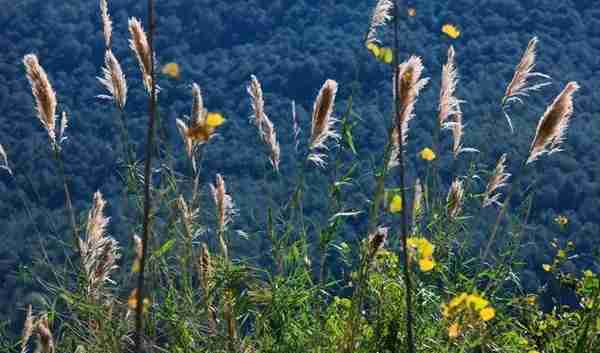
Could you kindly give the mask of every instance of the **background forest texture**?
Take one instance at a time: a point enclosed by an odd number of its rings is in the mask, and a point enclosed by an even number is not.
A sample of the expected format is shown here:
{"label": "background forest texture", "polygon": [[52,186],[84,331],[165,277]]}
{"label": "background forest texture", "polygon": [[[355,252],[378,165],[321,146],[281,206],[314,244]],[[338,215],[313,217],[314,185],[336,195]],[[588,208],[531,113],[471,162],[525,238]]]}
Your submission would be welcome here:
{"label": "background forest texture", "polygon": [[[438,155],[446,189],[451,176],[473,164],[491,170],[502,153],[509,153],[509,170],[525,157],[538,120],[549,101],[559,93],[566,81],[576,81],[582,86],[575,99],[575,112],[565,145],[566,152],[553,155],[528,169],[512,200],[515,206],[531,195],[532,207],[522,253],[524,261],[521,274],[526,289],[544,285],[549,277],[541,268],[555,256],[550,240],[574,241],[578,256],[565,264],[571,270],[600,270],[592,250],[600,248],[600,155],[600,115],[597,108],[600,101],[600,2],[596,0],[412,0],[417,15],[401,21],[400,61],[415,53],[424,59],[425,76],[433,78],[419,98],[407,151],[411,180],[425,169],[415,158],[419,150],[432,145],[432,132],[436,123],[440,73],[450,44],[455,47],[460,80],[457,96],[464,100],[465,146],[477,148],[481,153],[463,155],[456,164],[448,150],[452,142],[449,132],[443,134],[445,152]],[[173,0],[157,2],[158,14],[156,48],[158,64],[177,62],[182,69],[180,80],[158,76],[161,132],[179,161],[175,169],[185,171],[188,166],[174,120],[189,112],[191,82],[199,83],[207,108],[222,112],[227,120],[204,152],[203,182],[211,181],[216,172],[224,174],[239,211],[234,227],[244,232],[237,249],[260,263],[266,244],[255,232],[263,228],[266,187],[280,199],[289,194],[292,185],[277,181],[254,130],[247,121],[252,109],[245,89],[252,73],[260,79],[265,93],[266,108],[277,129],[282,151],[281,175],[295,168],[291,105],[294,99],[302,130],[301,139],[309,138],[311,105],[322,83],[330,77],[340,83],[335,115],[341,116],[358,77],[353,98],[353,133],[358,155],[364,165],[357,170],[366,172],[381,150],[386,134],[385,118],[390,114],[392,90],[387,66],[374,59],[362,44],[374,0]],[[131,224],[140,223],[122,202],[121,159],[118,128],[113,106],[95,97],[105,91],[95,77],[101,74],[105,49],[96,2],[69,0],[1,0],[0,21],[0,140],[8,153],[15,179],[2,172],[0,179],[0,320],[22,317],[25,304],[43,300],[39,284],[28,273],[44,273],[44,268],[35,268],[35,259],[46,256],[58,265],[66,261],[63,242],[68,242],[68,227],[61,182],[50,157],[46,135],[35,116],[31,94],[21,61],[24,55],[34,51],[49,74],[62,106],[70,115],[69,138],[63,149],[77,216],[84,220],[93,192],[100,189],[109,203],[110,231],[125,249],[131,249]],[[114,26],[113,47],[129,81],[128,128],[141,159],[147,115],[147,103],[135,58],[128,47],[127,17],[146,15],[139,1],[115,0],[109,2]],[[511,133],[500,109],[500,100],[527,43],[534,35],[540,38],[536,71],[551,75],[555,82],[527,99],[527,107],[516,105],[511,112],[516,133]],[[306,210],[316,222],[323,216],[324,201],[307,191]],[[374,186],[367,177],[351,196],[362,203]],[[463,33],[455,40],[440,32],[444,23],[455,23]],[[317,173],[308,174],[309,185],[317,190],[327,181]],[[473,227],[473,242],[477,247],[488,228]],[[359,215],[345,226],[358,229],[367,222]],[[570,222],[561,228],[553,218],[564,214]],[[495,215],[492,210],[480,220],[489,224]],[[18,331],[20,319],[10,325]]]}

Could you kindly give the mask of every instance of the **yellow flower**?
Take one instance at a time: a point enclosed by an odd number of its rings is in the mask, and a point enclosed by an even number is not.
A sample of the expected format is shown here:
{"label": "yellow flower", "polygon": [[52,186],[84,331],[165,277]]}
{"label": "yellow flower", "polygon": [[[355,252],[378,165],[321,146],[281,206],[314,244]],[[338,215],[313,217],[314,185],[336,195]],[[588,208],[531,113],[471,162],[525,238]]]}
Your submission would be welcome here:
{"label": "yellow flower", "polygon": [[210,127],[214,128],[219,126],[223,124],[225,120],[222,114],[219,113],[209,112],[206,117],[206,124]]}
{"label": "yellow flower", "polygon": [[536,301],[536,296],[534,295],[528,295],[526,298],[526,300],[527,304],[531,305],[535,305]]}
{"label": "yellow flower", "polygon": [[180,77],[180,69],[178,64],[173,62],[164,65],[161,70],[162,74],[174,79],[179,79]]}
{"label": "yellow flower", "polygon": [[419,261],[419,266],[421,271],[423,272],[427,272],[431,271],[434,267],[435,265],[435,261],[431,258],[424,258],[420,260]]}
{"label": "yellow flower", "polygon": [[495,317],[495,310],[490,306],[488,306],[479,311],[479,314],[482,320],[484,321],[488,321]]}
{"label": "yellow flower", "polygon": [[544,271],[547,272],[551,272],[552,270],[552,266],[548,264],[543,264],[542,266]]}
{"label": "yellow flower", "polygon": [[554,220],[554,222],[561,226],[564,226],[568,224],[568,219],[567,217],[563,215],[558,215]]}
{"label": "yellow flower", "polygon": [[459,37],[461,33],[455,25],[449,24],[445,24],[442,28],[442,32],[446,34],[450,37],[454,39],[455,39]]}
{"label": "yellow flower", "polygon": [[401,196],[399,195],[394,195],[391,200],[389,208],[389,211],[392,213],[399,213],[402,209],[403,205]]}
{"label": "yellow flower", "polygon": [[584,277],[593,277],[593,272],[591,270],[587,270],[583,272]]}
{"label": "yellow flower", "polygon": [[[134,288],[131,292],[128,298],[128,305],[129,309],[133,311],[136,310],[138,301],[137,302],[138,293],[138,289]],[[148,298],[144,298],[143,301],[143,311],[146,312],[150,304],[150,300]]]}
{"label": "yellow flower", "polygon": [[427,161],[431,161],[435,159],[436,157],[436,156],[433,150],[429,148],[424,148],[419,154],[421,158]]}
{"label": "yellow flower", "polygon": [[475,294],[472,294],[467,297],[467,305],[471,306],[476,310],[480,310],[484,308],[489,305],[489,302],[483,298]]}
{"label": "yellow flower", "polygon": [[451,324],[448,329],[448,336],[451,338],[455,338],[459,336],[460,334],[460,325],[456,322],[455,322]]}

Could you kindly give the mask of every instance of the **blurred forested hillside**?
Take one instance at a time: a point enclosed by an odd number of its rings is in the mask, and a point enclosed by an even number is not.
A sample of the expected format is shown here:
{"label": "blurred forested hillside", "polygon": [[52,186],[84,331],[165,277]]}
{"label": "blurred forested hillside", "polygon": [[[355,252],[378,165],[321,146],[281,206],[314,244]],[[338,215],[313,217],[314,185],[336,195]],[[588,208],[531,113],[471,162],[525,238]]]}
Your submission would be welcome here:
{"label": "blurred forested hillside", "polygon": [[[415,0],[416,17],[403,16],[401,23],[400,61],[412,54],[422,56],[430,82],[419,99],[409,136],[411,180],[419,169],[416,153],[431,144],[436,117],[440,75],[449,45],[454,45],[461,78],[457,95],[464,100],[465,146],[478,148],[482,153],[461,155],[460,162],[452,163],[450,133],[444,132],[445,152],[439,153],[446,184],[454,172],[464,173],[470,161],[491,169],[500,155],[508,152],[511,172],[526,155],[539,117],[567,81],[578,81],[582,87],[576,96],[575,112],[563,152],[538,160],[529,168],[513,201],[516,206],[524,199],[526,187],[534,198],[524,254],[526,260],[525,281],[533,289],[545,279],[541,266],[555,255],[550,239],[573,240],[581,257],[569,264],[574,268],[594,268],[592,249],[600,247],[600,112],[600,1],[590,0]],[[175,127],[175,118],[189,113],[191,104],[190,83],[199,83],[208,109],[223,112],[227,121],[205,151],[202,183],[213,182],[215,172],[224,174],[240,212],[235,227],[252,235],[264,220],[264,210],[260,210],[267,188],[272,188],[280,201],[290,194],[294,164],[291,103],[295,99],[302,129],[301,139],[308,139],[311,104],[324,81],[330,77],[340,83],[335,115],[342,115],[355,79],[359,82],[354,97],[354,136],[365,174],[370,161],[380,157],[390,110],[391,91],[389,67],[375,60],[362,44],[374,0],[173,0],[156,2],[158,11],[156,48],[158,63],[177,62],[182,70],[179,81],[159,76],[161,121],[164,135],[179,158],[178,171],[186,172],[185,152]],[[105,92],[97,80],[103,63],[104,47],[97,1],[66,0],[21,0],[0,2],[0,143],[5,146],[15,177],[2,173],[0,179],[0,319],[14,313],[24,301],[30,301],[40,286],[24,273],[36,257],[48,256],[58,262],[65,261],[60,241],[69,242],[63,190],[48,148],[46,133],[35,116],[30,89],[25,76],[21,58],[30,52],[37,53],[58,94],[59,108],[71,116],[64,153],[76,209],[83,220],[93,192],[100,189],[107,197],[112,218],[110,231],[127,248],[131,232],[125,217],[135,217],[122,203],[121,160],[117,119],[112,104],[94,97]],[[108,1],[114,25],[113,48],[125,70],[130,89],[127,106],[131,139],[136,144],[139,160],[143,157],[147,104],[135,58],[128,46],[127,18],[134,15],[145,21],[145,2],[126,0]],[[511,109],[515,131],[512,135],[500,109],[500,100],[527,43],[533,35],[539,37],[537,71],[550,75],[554,83],[526,99],[526,105]],[[252,73],[262,81],[267,112],[274,122],[282,145],[282,178],[272,174],[254,127],[247,122],[252,109],[245,88]],[[455,23],[463,33],[454,40],[440,32],[444,23]],[[317,222],[322,201],[313,195],[305,204]],[[361,203],[370,193],[371,181],[367,179],[356,199]],[[568,216],[568,226],[561,230],[552,220],[559,214]],[[261,250],[260,239],[253,241],[248,253]],[[384,44],[392,45],[390,33],[382,34]],[[321,186],[316,172],[314,188]],[[481,236],[488,231],[482,222]]]}

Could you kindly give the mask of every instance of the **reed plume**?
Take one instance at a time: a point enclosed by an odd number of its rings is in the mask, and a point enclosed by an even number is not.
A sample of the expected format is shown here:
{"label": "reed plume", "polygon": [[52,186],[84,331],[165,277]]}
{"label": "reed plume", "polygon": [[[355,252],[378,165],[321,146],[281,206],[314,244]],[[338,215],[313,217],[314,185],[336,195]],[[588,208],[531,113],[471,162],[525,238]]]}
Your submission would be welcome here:
{"label": "reed plume", "polygon": [[190,209],[185,200],[182,194],[177,199],[177,206],[181,214],[182,218],[182,222],[184,226],[185,231],[185,235],[190,242],[194,239],[194,234],[192,226],[196,217],[197,217],[198,211],[197,209]]}
{"label": "reed plume", "polygon": [[100,7],[101,17],[103,28],[103,33],[107,50],[111,47],[112,25],[112,21],[108,12],[108,5],[107,0],[100,0]]}
{"label": "reed plume", "polygon": [[258,129],[262,142],[269,148],[270,154],[270,163],[276,171],[279,171],[280,153],[280,146],[277,140],[275,129],[273,124],[266,114],[264,108],[264,103],[263,94],[260,82],[258,80],[255,75],[251,75],[251,82],[247,87],[247,91],[251,98],[251,103],[254,114],[254,122]]}
{"label": "reed plume", "polygon": [[[420,92],[428,82],[430,78],[421,78],[423,67],[421,58],[412,55],[408,60],[403,63],[398,65],[398,69],[395,72],[393,84],[394,100],[398,97],[398,108],[391,137],[392,145],[391,156],[388,164],[388,168],[392,168],[398,165],[398,158],[400,150],[400,146],[405,146],[409,129],[409,123],[414,116],[414,106]],[[402,136],[399,135],[402,130]],[[398,80],[401,83],[397,84]]]}
{"label": "reed plume", "polygon": [[511,102],[515,101],[523,104],[522,96],[523,97],[529,96],[529,92],[538,90],[541,88],[550,84],[550,82],[544,82],[532,85],[528,85],[528,80],[533,77],[540,77],[546,79],[550,79],[550,76],[542,73],[533,72],[535,66],[536,52],[536,46],[538,41],[538,37],[533,37],[529,42],[527,47],[520,61],[516,67],[513,77],[506,89],[502,102],[503,111],[512,133],[514,130],[510,116],[506,113],[505,109]]}
{"label": "reed plume", "polygon": [[561,145],[564,140],[573,111],[573,95],[580,87],[576,82],[572,81],[565,86],[562,92],[558,95],[539,120],[535,136],[532,142],[529,155],[526,164],[530,163],[536,160],[545,153],[550,154],[561,151]]}
{"label": "reed plume", "polygon": [[447,198],[447,212],[448,216],[452,219],[456,218],[462,209],[464,194],[463,182],[457,178],[453,182],[450,188]]}
{"label": "reed plume", "polygon": [[36,353],[55,353],[55,348],[53,336],[49,328],[49,324],[47,314],[43,314],[37,321],[35,325],[35,332],[37,336],[37,344]]}
{"label": "reed plume", "polygon": [[235,212],[234,204],[230,195],[226,193],[226,186],[223,178],[220,174],[216,174],[216,183],[210,185],[211,190],[217,211],[217,231],[223,256],[228,259],[228,252],[227,245],[224,238],[224,233],[228,224],[230,223]]}
{"label": "reed plume", "polygon": [[376,42],[379,40],[376,37],[377,28],[386,25],[384,24],[392,18],[391,12],[394,6],[391,0],[378,0],[376,5],[373,10],[371,15],[371,19],[365,42],[366,44]]}
{"label": "reed plume", "polygon": [[368,255],[369,261],[372,260],[377,253],[384,245],[388,235],[388,227],[378,227],[373,233],[369,234],[368,241]]}
{"label": "reed plume", "polygon": [[99,298],[102,293],[102,287],[107,282],[113,282],[110,278],[110,273],[117,268],[116,262],[120,257],[118,243],[115,239],[105,234],[110,218],[104,216],[104,210],[106,203],[101,193],[98,190],[93,197],[93,204],[88,216],[86,226],[85,239],[79,239],[79,246],[81,254],[83,268],[87,282],[87,295],[93,298]]}
{"label": "reed plume", "polygon": [[12,175],[12,171],[9,166],[7,154],[5,150],[1,144],[0,145],[0,159],[1,157],[0,164],[0,169],[4,169],[11,175]]}
{"label": "reed plume", "polygon": [[321,88],[315,100],[313,108],[311,128],[311,135],[309,145],[310,152],[308,159],[312,161],[318,166],[323,167],[326,165],[325,159],[327,155],[315,152],[315,150],[320,148],[327,149],[326,142],[328,138],[332,138],[336,140],[340,138],[339,134],[334,129],[334,124],[338,121],[332,115],[336,95],[338,87],[338,83],[328,78]]}
{"label": "reed plume", "polygon": [[200,282],[207,318],[209,333],[209,335],[214,335],[216,332],[216,323],[214,313],[210,297],[211,283],[213,276],[213,270],[210,252],[206,243],[202,243],[198,264]]}
{"label": "reed plume", "polygon": [[102,69],[103,77],[97,77],[101,84],[106,88],[110,95],[99,95],[96,97],[105,99],[114,100],[118,108],[122,111],[125,106],[127,98],[127,84],[126,79],[119,62],[110,49],[108,49],[105,54],[105,65]]}
{"label": "reed plume", "polygon": [[140,268],[140,264],[143,252],[142,245],[142,239],[136,234],[133,235],[134,249],[134,255],[135,255],[132,267],[132,272],[137,273],[139,272]]}
{"label": "reed plume", "polygon": [[460,104],[465,101],[460,100],[455,96],[455,92],[458,81],[458,72],[456,68],[454,58],[456,54],[452,45],[448,50],[448,56],[447,63],[443,66],[442,71],[441,85],[438,112],[438,119],[440,127],[443,127],[445,122],[450,118],[462,114]]}
{"label": "reed plume", "polygon": [[292,132],[293,130],[294,144],[295,149],[296,153],[298,151],[299,143],[299,136],[301,131],[296,112],[296,107],[295,102],[296,101],[292,100],[292,121],[293,127]]}
{"label": "reed plume", "polygon": [[415,182],[414,191],[414,195],[412,209],[412,217],[413,229],[417,230],[416,229],[417,224],[423,212],[423,188],[421,182],[418,177]]}
{"label": "reed plume", "polygon": [[142,75],[144,86],[147,92],[151,94],[152,86],[151,70],[153,54],[151,52],[148,39],[140,21],[137,18],[133,17],[129,19],[128,24],[131,37],[129,41],[130,47],[134,52],[138,60],[138,62]]}
{"label": "reed plume", "polygon": [[494,172],[487,185],[484,197],[483,204],[482,204],[484,208],[493,204],[496,204],[502,207],[502,203],[497,200],[503,195],[499,192],[497,192],[498,189],[507,185],[507,181],[512,174],[505,172],[506,168],[506,161],[507,155],[505,152],[500,158],[494,170]]}
{"label": "reed plume", "polygon": [[39,63],[37,56],[34,54],[26,54],[23,60],[26,70],[26,74],[32,90],[32,93],[36,102],[36,109],[38,118],[48,133],[52,147],[57,148],[55,127],[56,129],[56,116],[57,100],[55,91],[54,91],[45,71]]}
{"label": "reed plume", "polygon": [[194,152],[197,146],[208,142],[213,135],[216,127],[208,124],[207,119],[208,113],[204,106],[200,88],[196,83],[192,83],[192,94],[193,98],[192,105],[191,116],[185,116],[186,120],[176,119],[176,124],[185,146],[188,157],[192,162],[194,170],[196,170],[196,166],[194,156]]}
{"label": "reed plume", "polygon": [[33,333],[34,329],[34,317],[32,313],[32,306],[28,304],[28,308],[22,332],[21,339],[21,353],[26,353],[27,351],[27,345],[29,340]]}

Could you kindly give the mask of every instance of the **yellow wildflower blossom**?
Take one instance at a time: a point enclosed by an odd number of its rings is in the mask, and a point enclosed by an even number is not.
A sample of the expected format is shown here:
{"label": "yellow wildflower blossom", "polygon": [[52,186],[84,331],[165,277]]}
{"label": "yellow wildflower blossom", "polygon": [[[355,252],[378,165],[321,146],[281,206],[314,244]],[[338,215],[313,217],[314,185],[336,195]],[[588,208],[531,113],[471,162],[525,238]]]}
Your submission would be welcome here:
{"label": "yellow wildflower blossom", "polygon": [[551,272],[552,270],[552,266],[548,264],[543,264],[542,267],[545,272]]}
{"label": "yellow wildflower blossom", "polygon": [[423,272],[427,272],[432,270],[435,266],[435,261],[431,258],[424,258],[420,260],[419,261],[419,266],[421,271]]}
{"label": "yellow wildflower blossom", "polygon": [[173,62],[165,64],[162,68],[161,73],[171,78],[175,79],[179,79],[180,77],[180,68],[178,64]]}
{"label": "yellow wildflower blossom", "polygon": [[402,209],[403,205],[401,196],[399,195],[394,195],[391,200],[389,208],[389,211],[392,213],[399,213]]}
{"label": "yellow wildflower blossom", "polygon": [[420,158],[421,158],[427,161],[431,161],[435,159],[436,157],[436,155],[432,149],[428,148],[423,148],[425,149],[421,150],[419,154]]}
{"label": "yellow wildflower blossom", "polygon": [[460,326],[457,322],[453,322],[448,328],[448,336],[451,338],[457,338],[460,334]]}
{"label": "yellow wildflower blossom", "polygon": [[455,25],[449,24],[445,24],[442,28],[442,32],[446,34],[450,37],[454,39],[455,39],[459,37],[461,33]]}
{"label": "yellow wildflower blossom", "polygon": [[495,310],[491,307],[485,307],[479,311],[479,314],[482,320],[484,321],[488,321],[495,317]]}

